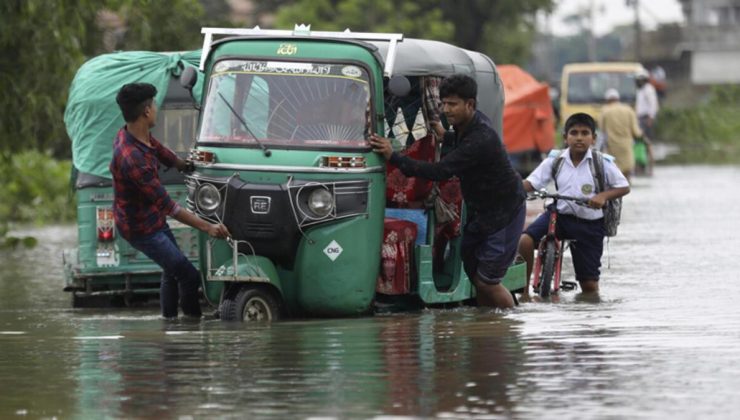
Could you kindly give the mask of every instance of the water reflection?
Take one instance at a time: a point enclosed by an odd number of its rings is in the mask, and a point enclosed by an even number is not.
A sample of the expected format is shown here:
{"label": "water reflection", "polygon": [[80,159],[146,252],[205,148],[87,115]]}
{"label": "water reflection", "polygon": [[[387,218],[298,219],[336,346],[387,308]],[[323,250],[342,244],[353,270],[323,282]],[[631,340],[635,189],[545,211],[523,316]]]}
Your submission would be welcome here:
{"label": "water reflection", "polygon": [[[5,400],[2,406],[30,409],[32,414],[53,414],[47,411],[34,411],[32,407],[49,404],[59,408],[58,415],[104,413],[114,417],[156,418],[190,414],[205,416],[239,413],[249,417],[284,417],[298,412],[305,416],[368,417],[382,414],[432,416],[442,413],[464,413],[511,412],[514,405],[509,385],[515,383],[526,354],[517,332],[517,323],[494,312],[462,311],[426,311],[420,315],[401,315],[359,319],[299,321],[259,326],[228,325],[213,321],[202,324],[166,323],[155,316],[126,314],[81,316],[77,318],[78,328],[68,337],[49,331],[38,332],[58,356],[56,364],[39,363],[40,371],[23,371],[29,382],[15,382],[22,389],[25,400]],[[46,378],[55,390],[64,389],[65,403],[24,394],[38,386],[39,378]],[[26,366],[33,363],[13,355],[18,354],[3,341],[4,362]],[[3,363],[0,380],[21,372],[9,363]],[[47,353],[37,348],[29,353],[40,359]],[[18,340],[19,345],[27,344],[28,337]]]}
{"label": "water reflection", "polygon": [[[75,242],[73,227],[33,229],[28,233],[44,238],[36,249],[0,252],[0,419],[17,416],[75,418],[170,418],[178,416],[260,418],[370,418],[383,416],[469,418],[736,418],[740,411],[732,402],[740,382],[740,309],[732,292],[738,287],[740,267],[734,236],[740,229],[739,198],[726,193],[740,182],[739,168],[660,168],[653,179],[638,179],[626,202],[620,234],[609,245],[610,268],[605,268],[598,300],[575,292],[563,293],[559,299],[528,303],[509,313],[465,308],[351,319],[301,320],[255,325],[160,320],[157,308],[117,309],[71,309],[70,296],[62,292],[61,249]],[[564,276],[573,276],[566,264]]]}

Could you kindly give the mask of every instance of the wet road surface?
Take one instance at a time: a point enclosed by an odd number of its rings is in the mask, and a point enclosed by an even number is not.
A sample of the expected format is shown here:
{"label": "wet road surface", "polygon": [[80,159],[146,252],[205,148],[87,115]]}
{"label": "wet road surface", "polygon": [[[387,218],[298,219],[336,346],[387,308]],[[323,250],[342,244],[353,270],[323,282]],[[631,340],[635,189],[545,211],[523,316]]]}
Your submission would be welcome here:
{"label": "wet road surface", "polygon": [[62,291],[61,249],[75,245],[76,231],[73,226],[37,228],[19,232],[44,239],[37,248],[0,252],[0,417],[117,418],[316,418],[370,418],[388,416],[409,417],[559,419],[614,418],[739,418],[740,408],[734,401],[740,386],[740,306],[735,295],[740,287],[740,248],[735,239],[740,229],[740,199],[734,192],[740,182],[740,167],[658,167],[653,178],[636,178],[632,193],[625,199],[620,235],[609,242],[609,265],[605,254],[599,299],[588,298],[576,292],[563,292],[557,302],[530,302],[508,312],[463,308],[350,319],[297,320],[265,325],[232,325],[215,320],[167,322],[159,319],[157,307],[130,309],[71,309],[70,296]]}

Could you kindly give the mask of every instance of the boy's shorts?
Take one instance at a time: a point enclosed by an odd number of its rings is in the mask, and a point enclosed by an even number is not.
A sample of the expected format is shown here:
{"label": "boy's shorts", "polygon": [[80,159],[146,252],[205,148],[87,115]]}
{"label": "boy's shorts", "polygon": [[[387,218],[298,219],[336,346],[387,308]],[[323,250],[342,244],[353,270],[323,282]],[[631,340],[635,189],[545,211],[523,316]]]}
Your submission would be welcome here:
{"label": "boy's shorts", "polygon": [[516,256],[519,241],[524,224],[526,213],[526,205],[522,204],[509,224],[503,228],[493,232],[488,232],[476,229],[475,221],[466,225],[461,244],[461,254],[465,271],[471,281],[477,273],[483,282],[493,285],[500,283]]}
{"label": "boy's shorts", "polygon": [[[570,243],[570,247],[575,274],[578,281],[589,280],[599,280],[600,274],[601,259],[603,252],[603,241],[605,234],[603,219],[591,220],[577,218],[576,216],[564,214],[558,214],[556,233],[557,237],[576,241]],[[550,214],[545,212],[529,225],[525,233],[534,239],[535,248],[540,240],[547,232]]]}

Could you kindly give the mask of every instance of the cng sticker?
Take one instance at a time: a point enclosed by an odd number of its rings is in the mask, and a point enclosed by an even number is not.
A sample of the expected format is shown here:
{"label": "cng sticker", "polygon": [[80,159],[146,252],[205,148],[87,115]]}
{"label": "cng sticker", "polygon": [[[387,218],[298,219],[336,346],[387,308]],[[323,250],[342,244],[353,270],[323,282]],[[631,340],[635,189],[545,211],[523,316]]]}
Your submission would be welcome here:
{"label": "cng sticker", "polygon": [[323,251],[331,261],[335,261],[340,255],[343,252],[343,248],[334,240],[332,240],[332,241]]}

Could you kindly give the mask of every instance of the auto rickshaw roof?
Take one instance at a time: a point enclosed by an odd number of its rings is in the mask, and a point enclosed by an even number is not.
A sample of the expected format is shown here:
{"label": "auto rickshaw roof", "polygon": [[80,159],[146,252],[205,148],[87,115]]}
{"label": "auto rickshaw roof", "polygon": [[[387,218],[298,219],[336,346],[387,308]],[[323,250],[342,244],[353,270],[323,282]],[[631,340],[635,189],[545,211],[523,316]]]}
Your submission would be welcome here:
{"label": "auto rickshaw roof", "polygon": [[[475,71],[475,63],[469,54],[463,49],[450,44],[438,41],[409,38],[405,38],[397,44],[397,54],[392,72],[394,75],[417,76],[434,75],[444,77],[459,73],[472,75]],[[378,48],[381,56],[386,58],[389,43],[385,41],[368,41]]]}
{"label": "auto rickshaw roof", "polygon": [[[502,125],[504,101],[504,88],[493,61],[487,56],[478,52],[466,50],[444,42],[409,38],[404,38],[403,42],[398,42],[394,66],[391,74],[414,77],[419,76],[431,76],[446,77],[456,74],[466,74],[476,79],[478,86],[478,109],[486,114],[491,120],[494,128],[498,133],[502,133]],[[369,41],[378,48],[381,57],[385,58],[389,43],[384,41]]]}

